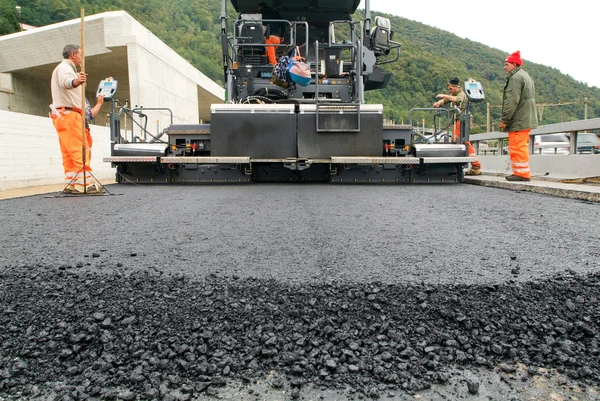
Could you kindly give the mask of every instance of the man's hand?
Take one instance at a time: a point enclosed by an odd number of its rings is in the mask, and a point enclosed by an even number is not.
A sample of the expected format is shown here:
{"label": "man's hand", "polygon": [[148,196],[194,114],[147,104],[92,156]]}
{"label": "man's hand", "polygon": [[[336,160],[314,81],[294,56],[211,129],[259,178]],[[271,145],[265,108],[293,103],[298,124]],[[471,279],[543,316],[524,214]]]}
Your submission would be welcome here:
{"label": "man's hand", "polygon": [[[442,106],[445,102],[443,96],[442,99],[433,103],[433,107],[436,108],[438,108]],[[438,95],[435,97],[439,98],[443,95]]]}
{"label": "man's hand", "polygon": [[499,129],[502,130],[506,128],[506,123],[502,121],[500,121],[499,124]]}
{"label": "man's hand", "polygon": [[87,74],[83,72],[79,72],[78,74],[77,72],[77,79],[76,77],[73,81],[73,86],[76,87],[77,87],[86,82],[87,78]]}
{"label": "man's hand", "polygon": [[440,100],[433,103],[433,107],[436,108],[438,108],[445,104],[446,95],[444,94],[440,94],[436,95],[436,98],[440,99]]}
{"label": "man's hand", "polygon": [[99,112],[104,102],[104,95],[102,94],[98,94],[96,100],[96,104],[91,110],[92,119],[93,117],[94,119]]}

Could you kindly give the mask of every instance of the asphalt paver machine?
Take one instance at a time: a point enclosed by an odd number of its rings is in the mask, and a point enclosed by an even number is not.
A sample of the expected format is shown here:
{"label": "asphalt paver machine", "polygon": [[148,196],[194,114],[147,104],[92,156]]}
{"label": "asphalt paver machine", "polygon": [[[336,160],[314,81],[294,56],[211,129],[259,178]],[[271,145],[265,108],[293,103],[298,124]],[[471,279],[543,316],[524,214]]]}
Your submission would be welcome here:
{"label": "asphalt paver machine", "polygon": [[[384,71],[383,64],[395,62],[400,56],[400,43],[394,41],[389,19],[379,16],[372,18],[367,0],[364,20],[357,21],[352,18],[361,0],[264,0],[282,16],[279,20],[263,19],[257,8],[257,0],[222,0],[221,20],[221,40],[226,100],[219,104],[211,104],[210,124],[170,124],[161,138],[153,137],[147,141],[127,142],[122,136],[117,112],[111,112],[112,152],[105,160],[117,167],[117,182],[182,184],[193,183],[282,182],[383,183],[440,182],[462,182],[464,165],[472,161],[462,143],[435,142],[417,143],[412,127],[403,125],[384,125],[382,104],[365,104],[364,91],[383,89],[389,84],[392,74]],[[281,43],[274,45],[278,60],[285,56],[299,56],[310,68],[310,82],[304,86],[289,80],[278,80],[265,54],[271,23],[280,24],[284,33]],[[236,16],[227,18],[228,1],[232,4]]]}

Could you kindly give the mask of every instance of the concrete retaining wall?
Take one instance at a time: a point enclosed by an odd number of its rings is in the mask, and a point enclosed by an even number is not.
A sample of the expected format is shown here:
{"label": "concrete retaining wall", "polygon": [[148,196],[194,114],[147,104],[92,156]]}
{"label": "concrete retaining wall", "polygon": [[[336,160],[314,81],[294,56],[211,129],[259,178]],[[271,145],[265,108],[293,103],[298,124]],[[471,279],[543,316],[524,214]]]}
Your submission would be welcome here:
{"label": "concrete retaining wall", "polygon": [[[0,190],[4,190],[34,186],[64,183],[64,174],[62,166],[62,158],[56,132],[50,118],[34,116],[14,112],[0,111]],[[110,156],[110,135],[109,128],[91,125],[91,132],[93,140],[91,164],[94,176],[99,180],[113,180],[115,176],[115,170],[110,164],[102,161],[103,157]]]}
{"label": "concrete retaining wall", "polygon": [[[530,155],[530,165],[532,177],[545,177],[551,179],[570,179],[600,176],[600,155],[596,154],[579,154],[575,155]],[[504,174],[508,175],[512,174],[509,155],[493,156],[485,156],[479,155],[478,158],[482,165],[482,169],[484,173],[493,174]]]}

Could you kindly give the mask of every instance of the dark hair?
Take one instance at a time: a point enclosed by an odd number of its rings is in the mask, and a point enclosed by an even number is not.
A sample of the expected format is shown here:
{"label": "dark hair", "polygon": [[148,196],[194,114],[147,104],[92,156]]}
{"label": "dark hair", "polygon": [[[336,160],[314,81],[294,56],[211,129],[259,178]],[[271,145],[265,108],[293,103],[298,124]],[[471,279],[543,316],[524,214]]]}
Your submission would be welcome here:
{"label": "dark hair", "polygon": [[76,52],[81,48],[79,45],[69,44],[65,46],[62,53],[64,59],[68,59],[70,57],[71,53]]}
{"label": "dark hair", "polygon": [[449,85],[460,86],[460,82],[458,78],[456,76],[455,78],[451,78],[448,82]]}
{"label": "dark hair", "polygon": [[264,2],[260,2],[258,5],[258,7],[267,7],[267,4]]}

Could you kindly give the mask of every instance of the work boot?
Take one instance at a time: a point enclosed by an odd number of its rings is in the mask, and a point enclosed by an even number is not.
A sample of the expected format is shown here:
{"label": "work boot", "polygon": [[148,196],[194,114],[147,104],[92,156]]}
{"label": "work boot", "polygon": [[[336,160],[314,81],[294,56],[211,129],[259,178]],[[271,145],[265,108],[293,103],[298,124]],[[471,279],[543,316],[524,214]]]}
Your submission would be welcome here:
{"label": "work boot", "polygon": [[87,186],[86,191],[89,194],[98,194],[103,192],[103,189],[96,184],[94,183]]}
{"label": "work boot", "polygon": [[467,176],[471,176],[480,175],[482,174],[482,172],[481,168],[472,167],[472,168],[465,172],[466,177]]}
{"label": "work boot", "polygon": [[523,177],[515,175],[511,175],[509,176],[505,176],[505,179],[508,181],[530,181],[530,178]]}
{"label": "work boot", "polygon": [[68,185],[63,189],[62,193],[67,194],[72,194],[74,191],[74,186],[72,185]]}
{"label": "work boot", "polygon": [[83,186],[73,186],[71,193],[72,194],[78,195],[91,194],[98,194],[103,192],[101,188],[100,188],[94,183],[89,185],[85,188],[85,192]]}

